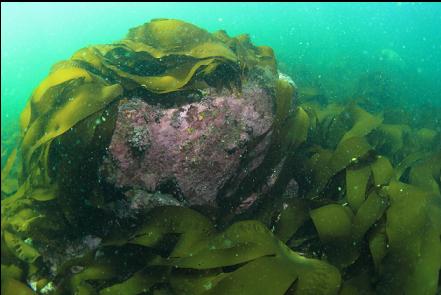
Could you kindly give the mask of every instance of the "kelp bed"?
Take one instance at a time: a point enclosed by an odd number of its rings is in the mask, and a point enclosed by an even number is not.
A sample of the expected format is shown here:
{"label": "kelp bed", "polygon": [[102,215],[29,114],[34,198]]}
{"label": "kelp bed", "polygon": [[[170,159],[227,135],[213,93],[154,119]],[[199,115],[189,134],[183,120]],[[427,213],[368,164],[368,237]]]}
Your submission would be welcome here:
{"label": "kelp bed", "polygon": [[[21,141],[2,169],[2,263],[1,294],[366,294],[436,294],[439,288],[441,261],[441,145],[440,132],[434,127],[414,126],[411,120],[397,112],[384,110],[369,113],[358,103],[330,103],[319,93],[300,93],[295,108],[290,109],[293,87],[284,80],[275,81],[276,115],[272,146],[262,171],[270,171],[285,156],[284,165],[275,185],[260,202],[244,214],[214,219],[190,208],[166,206],[156,208],[135,220],[117,222],[100,209],[106,201],[106,192],[96,188],[96,160],[110,138],[116,106],[120,98],[143,94],[159,101],[168,99],[170,94],[200,88],[202,81],[212,87],[239,88],[243,77],[254,68],[263,68],[277,74],[275,59],[270,48],[253,46],[245,36],[230,38],[223,32],[210,34],[189,24],[173,20],[158,20],[131,30],[127,38],[115,44],[90,47],[79,51],[68,61],[58,63],[33,94],[21,117]],[[66,248],[75,237],[98,233],[103,237],[103,242],[83,255],[67,259],[55,270],[49,269],[42,252]],[[293,177],[299,185],[296,198],[286,197],[284,189]]]}

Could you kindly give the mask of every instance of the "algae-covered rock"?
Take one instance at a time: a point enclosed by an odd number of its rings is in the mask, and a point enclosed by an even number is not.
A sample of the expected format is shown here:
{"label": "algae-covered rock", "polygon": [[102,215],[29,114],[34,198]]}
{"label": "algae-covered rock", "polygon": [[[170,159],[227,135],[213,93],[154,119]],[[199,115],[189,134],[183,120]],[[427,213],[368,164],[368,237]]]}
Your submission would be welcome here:
{"label": "algae-covered rock", "polygon": [[[39,275],[55,278],[63,274],[64,265],[92,250],[84,242],[87,237],[116,240],[125,227],[136,229],[153,208],[163,206],[197,207],[212,218],[228,219],[255,206],[277,182],[273,169],[281,170],[289,153],[288,148],[295,143],[297,130],[287,134],[281,127],[289,120],[293,121],[292,103],[294,96],[294,83],[284,75],[279,76],[273,51],[269,47],[253,45],[247,35],[229,37],[223,30],[212,34],[191,24],[177,20],[157,19],[131,30],[126,38],[112,44],[91,46],[78,51],[68,60],[56,63],[48,76],[33,92],[20,118],[21,138],[18,148],[13,151],[2,172],[2,194],[10,196],[2,202],[2,237],[12,264],[32,265]],[[89,292],[92,287],[78,283],[82,292]],[[81,279],[77,275],[71,285]]]}
{"label": "algae-covered rock", "polygon": [[[241,93],[204,93],[200,101],[169,108],[155,107],[139,99],[132,99],[120,104],[115,129],[109,147],[109,154],[101,168],[105,178],[112,184],[118,187],[138,187],[151,192],[159,190],[173,194],[183,203],[189,205],[204,205],[214,207],[218,206],[216,197],[229,181],[243,169],[254,170],[259,167],[270,145],[274,116],[272,112],[273,103],[271,95],[258,85],[250,85],[244,82]],[[248,157],[248,164],[242,162],[248,152],[255,157]]]}
{"label": "algae-covered rock", "polygon": [[[61,198],[68,221],[75,223],[78,218],[72,207],[91,199],[82,192],[96,189],[95,183],[103,181],[121,190],[136,188],[150,192],[165,190],[187,205],[199,205],[218,206],[216,198],[221,194],[234,196],[235,188],[222,191],[235,178],[244,180],[262,164],[271,144],[275,127],[279,128],[286,118],[293,96],[292,83],[286,82],[277,83],[278,76],[274,55],[268,47],[255,47],[244,35],[233,39],[224,32],[212,34],[183,21],[164,19],[158,19],[130,31],[127,38],[113,44],[92,46],[75,53],[70,60],[61,62],[54,66],[50,74],[34,92],[21,117],[23,138],[20,149],[23,170],[19,178],[26,195],[30,195],[36,186],[47,190],[47,197],[41,196],[45,200]],[[277,162],[264,167],[269,171]]]}
{"label": "algae-covered rock", "polygon": [[[68,60],[56,64],[49,75],[35,90],[22,114],[20,143],[2,163],[2,294],[124,294],[436,294],[439,290],[439,276],[441,265],[441,184],[440,133],[434,124],[418,124],[403,117],[397,120],[395,112],[381,112],[363,105],[363,98],[345,104],[332,102],[322,93],[300,91],[300,105],[293,105],[296,85],[289,76],[279,73],[272,48],[253,45],[246,34],[231,38],[223,31],[212,33],[179,20],[157,19],[131,30],[126,38],[112,44],[91,46],[78,51]],[[389,97],[381,83],[374,93],[360,91],[359,96]]]}

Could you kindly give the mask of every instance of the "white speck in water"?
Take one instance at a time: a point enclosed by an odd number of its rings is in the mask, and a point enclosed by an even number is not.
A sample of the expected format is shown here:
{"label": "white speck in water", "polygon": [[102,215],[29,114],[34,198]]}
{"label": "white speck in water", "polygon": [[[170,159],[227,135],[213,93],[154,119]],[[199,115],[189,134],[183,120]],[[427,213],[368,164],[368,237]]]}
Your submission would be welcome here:
{"label": "white speck in water", "polygon": [[44,286],[40,291],[41,294],[47,294],[52,293],[55,289],[53,282],[50,282]]}
{"label": "white speck in water", "polygon": [[212,282],[208,282],[202,286],[207,290],[211,289],[212,287]]}

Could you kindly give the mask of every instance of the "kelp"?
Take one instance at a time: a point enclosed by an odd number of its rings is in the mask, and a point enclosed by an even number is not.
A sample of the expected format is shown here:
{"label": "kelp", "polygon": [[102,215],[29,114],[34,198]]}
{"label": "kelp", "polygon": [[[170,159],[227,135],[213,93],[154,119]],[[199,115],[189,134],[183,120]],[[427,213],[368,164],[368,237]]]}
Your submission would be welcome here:
{"label": "kelp", "polygon": [[25,262],[29,263],[33,263],[40,255],[40,253],[31,246],[26,243],[18,237],[11,233],[7,231],[3,232],[4,237],[5,245],[9,250],[13,251],[13,254],[19,259]]}
{"label": "kelp", "polygon": [[[158,19],[131,30],[125,39],[113,44],[92,46],[79,50],[68,60],[60,62],[53,66],[49,75],[34,91],[20,117],[22,138],[18,149],[14,150],[2,171],[2,194],[13,195],[1,205],[3,212],[8,212],[5,217],[14,223],[14,212],[29,206],[28,198],[40,202],[58,202],[70,223],[77,223],[79,218],[71,209],[79,203],[78,196],[82,192],[71,192],[85,183],[77,176],[80,168],[68,163],[78,163],[85,159],[80,157],[67,159],[61,153],[70,147],[75,147],[75,153],[99,157],[98,142],[109,140],[112,133],[105,130],[98,125],[108,125],[114,121],[117,107],[115,103],[139,89],[144,90],[147,96],[158,96],[160,101],[161,95],[166,93],[194,90],[209,86],[216,87],[239,88],[244,74],[258,67],[269,69],[273,74],[277,72],[274,55],[271,49],[264,47],[255,47],[244,35],[233,38],[221,32],[212,34],[191,24],[176,20]],[[14,165],[21,167],[18,177],[9,173]],[[38,218],[42,214],[35,213],[30,219]],[[97,152],[91,150],[91,146],[97,148]],[[229,79],[224,78],[227,71]],[[286,97],[279,101],[287,101]],[[113,130],[111,126],[106,128]]]}
{"label": "kelp", "polygon": [[[366,155],[371,151],[371,147],[363,137],[354,137],[340,143],[334,152],[323,150],[316,154],[320,159],[311,165],[313,165],[313,186],[309,193],[309,197],[313,198],[318,196],[329,182],[333,176],[347,167],[356,162]],[[319,154],[323,152],[325,156]]]}
{"label": "kelp", "polygon": [[414,165],[411,169],[409,175],[409,183],[425,190],[433,192],[436,195],[441,195],[440,186],[439,186],[441,170],[441,152],[439,152],[434,154],[426,159]]}
{"label": "kelp", "polygon": [[360,169],[346,169],[346,194],[347,200],[351,207],[356,213],[365,200],[366,196],[366,190],[368,181],[371,174],[371,170],[369,166],[367,166]]}
{"label": "kelp", "polygon": [[311,216],[321,241],[328,260],[334,265],[338,266],[340,268],[353,264],[359,255],[358,249],[354,245],[352,239],[352,226],[354,217],[352,212],[343,206],[336,204],[330,204],[311,211]]}
{"label": "kelp", "polygon": [[301,200],[290,199],[282,201],[282,208],[274,224],[274,233],[277,238],[286,243],[309,218],[309,208],[307,203]]}
{"label": "kelp", "polygon": [[1,277],[1,294],[10,294],[29,295],[36,294],[23,282],[25,279],[23,269],[13,264],[7,265],[5,260],[4,249],[3,241],[2,243],[2,254]]}
{"label": "kelp", "polygon": [[[83,49],[73,55],[71,60],[61,62],[54,66],[50,74],[37,88],[34,92],[21,116],[22,140],[20,151],[23,155],[23,171],[20,186],[30,177],[31,186],[37,185],[43,187],[51,185],[51,179],[46,175],[51,169],[48,156],[52,141],[65,133],[81,121],[101,111],[110,103],[121,98],[135,88],[141,88],[157,94],[193,89],[192,82],[200,81],[216,86],[223,85],[229,87],[228,83],[240,84],[240,66],[250,68],[258,66],[272,66],[271,71],[275,72],[275,62],[268,63],[268,59],[274,61],[274,56],[271,50],[267,50],[263,47],[255,47],[245,38],[239,37],[235,39],[224,35],[224,41],[219,40],[216,34],[211,34],[190,24],[176,20],[161,19],[153,21],[130,31],[126,39],[112,45],[100,45]],[[219,71],[228,71],[231,81],[219,81]],[[5,178],[16,156],[13,152],[4,172]],[[11,191],[9,185],[4,189]],[[190,34],[192,38],[183,37]],[[258,57],[255,52],[261,53]]]}
{"label": "kelp", "polygon": [[[439,220],[441,205],[439,174],[441,170],[439,152],[433,153],[433,140],[438,136],[423,129],[413,129],[407,125],[393,125],[381,123],[380,115],[370,114],[359,117],[364,119],[354,120],[343,110],[332,119],[327,119],[328,115],[321,115],[322,120],[318,120],[314,112],[309,112],[310,119],[317,121],[316,128],[327,128],[327,132],[323,130],[317,134],[343,134],[335,149],[329,149],[330,143],[316,136],[310,139],[312,143],[319,143],[322,147],[312,146],[305,160],[307,171],[311,171],[312,185],[306,189],[307,197],[326,200],[333,197],[327,194],[333,194],[346,188],[345,194],[332,198],[336,204],[322,206],[311,211],[311,217],[322,245],[323,257],[349,274],[351,267],[356,269],[363,258],[356,255],[369,250],[375,271],[370,271],[371,280],[365,281],[362,288],[380,294],[436,294],[438,286],[441,249]],[[352,134],[361,134],[366,145],[363,153],[357,153],[358,148],[348,144],[343,150],[349,155],[354,154],[351,162],[344,154],[338,156],[339,148],[347,138],[355,138]],[[419,134],[427,134],[425,143],[432,147],[431,153],[417,142],[423,136]],[[343,284],[341,295],[351,291],[350,280]],[[338,171],[342,169],[346,170],[345,178],[340,177]],[[326,114],[326,108],[320,107],[320,114]],[[338,109],[330,104],[329,109]],[[310,108],[311,100],[305,104]],[[432,261],[425,261],[431,257]]]}
{"label": "kelp", "polygon": [[[432,125],[415,125],[406,118],[396,118],[393,111],[373,112],[356,102],[329,103],[322,92],[301,90],[299,104],[292,109],[293,86],[285,80],[275,80],[271,90],[275,97],[275,117],[272,144],[262,166],[246,179],[237,193],[238,200],[248,195],[253,183],[265,180],[279,162],[283,164],[280,177],[265,199],[244,217],[225,216],[221,223],[187,207],[159,207],[136,219],[122,220],[98,210],[111,198],[111,193],[94,188],[93,161],[108,144],[115,122],[115,114],[119,102],[135,93],[142,93],[159,101],[172,98],[166,94],[191,91],[207,87],[238,89],[246,75],[253,71],[278,73],[272,48],[252,45],[247,34],[231,38],[223,31],[211,33],[179,20],[158,19],[131,30],[125,39],[112,44],[92,46],[79,50],[68,60],[56,64],[49,75],[34,91],[20,118],[22,139],[19,147],[11,154],[2,171],[2,216],[2,294],[34,294],[27,283],[38,293],[65,294],[398,294],[436,294],[439,290],[439,274],[441,267],[441,174],[440,132]],[[87,234],[100,234],[104,241],[81,257],[68,257],[56,271],[50,273],[39,250],[49,247],[47,251],[63,248],[74,238]],[[294,198],[285,196],[284,189],[293,176],[300,188]],[[225,202],[225,208],[231,211],[234,204]]]}
{"label": "kelp", "polygon": [[380,267],[381,276],[378,289],[380,294],[394,294],[404,290],[409,294],[435,294],[438,288],[439,272],[441,268],[441,246],[440,242],[441,228],[441,200],[440,196],[411,185],[398,182],[392,182],[384,189],[390,197],[391,205],[387,212],[386,232],[388,239],[388,249]]}
{"label": "kelp", "polygon": [[[181,294],[269,294],[285,294],[288,289],[294,285],[297,294],[336,294],[340,285],[340,274],[333,266],[319,260],[306,258],[294,252],[281,242],[260,222],[251,220],[234,223],[222,232],[217,231],[209,220],[193,210],[179,207],[162,207],[154,210],[151,216],[137,233],[127,236],[125,242],[106,241],[104,247],[115,247],[113,251],[125,251],[121,248],[128,243],[159,250],[158,242],[168,235],[179,233],[178,239],[175,243],[169,255],[165,257],[155,256],[150,260],[146,260],[143,268],[135,272],[127,279],[99,290],[99,294],[135,294],[148,291],[157,284],[168,282],[173,292]],[[82,271],[67,278],[67,289],[82,294],[94,294],[90,287],[91,281],[112,281],[116,276],[114,272],[118,269],[117,263],[106,260],[105,265],[93,263],[86,265]],[[260,275],[259,281],[254,280],[256,273]],[[226,271],[228,267],[234,267],[234,270]],[[157,221],[164,221],[162,227]]]}

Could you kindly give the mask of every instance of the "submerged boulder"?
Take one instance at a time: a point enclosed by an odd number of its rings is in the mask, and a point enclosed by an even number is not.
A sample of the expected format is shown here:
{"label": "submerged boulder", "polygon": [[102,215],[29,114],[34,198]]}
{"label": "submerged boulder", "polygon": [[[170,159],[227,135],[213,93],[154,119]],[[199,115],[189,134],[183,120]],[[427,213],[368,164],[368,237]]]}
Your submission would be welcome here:
{"label": "submerged boulder", "polygon": [[[247,83],[243,85],[241,93],[235,93],[228,91],[205,93],[201,95],[200,101],[188,103],[169,108],[151,105],[140,98],[127,99],[119,105],[115,128],[109,147],[109,153],[101,167],[102,174],[108,182],[121,188],[130,188],[137,187],[152,192],[159,190],[173,195],[184,204],[191,206],[198,205],[217,206],[216,197],[229,181],[243,169],[250,171],[260,166],[270,144],[274,119],[272,96],[259,85]],[[242,160],[251,155],[245,165]]]}
{"label": "submerged boulder", "polygon": [[[254,47],[246,34],[232,38],[222,31],[211,34],[190,24],[178,20],[158,19],[129,31],[127,38],[113,44],[92,46],[78,51],[70,60],[61,62],[54,66],[49,76],[34,92],[21,117],[23,139],[20,148],[23,169],[20,178],[26,196],[36,187],[53,190],[52,197],[74,200],[89,198],[83,191],[97,191],[96,184],[112,184],[118,189],[144,189],[149,192],[164,190],[189,205],[202,205],[217,206],[216,198],[231,180],[237,176],[239,170],[246,170],[243,179],[260,166],[275,137],[274,130],[279,128],[289,113],[294,89],[292,80],[279,78],[274,55],[270,47]],[[268,166],[276,166],[282,157]],[[229,190],[228,196],[235,192]]]}
{"label": "submerged boulder", "polygon": [[204,30],[179,20],[157,19],[131,30],[125,39],[112,44],[91,46],[78,51],[68,60],[55,65],[48,76],[35,90],[21,116],[21,142],[10,158],[2,176],[2,181],[18,173],[18,186],[15,193],[9,186],[2,192],[11,196],[2,201],[2,237],[5,232],[12,256],[22,261],[33,262],[42,257],[44,261],[58,261],[50,269],[57,269],[64,261],[58,257],[71,257],[63,251],[68,245],[79,245],[85,237],[110,238],[125,225],[131,228],[141,222],[152,208],[163,206],[178,206],[195,208],[214,218],[243,213],[268,194],[285,162],[292,139],[288,127],[280,128],[290,119],[295,84],[285,75],[279,75],[274,54],[270,47],[254,46],[247,35],[229,37],[224,30],[211,34]]}
{"label": "submerged boulder", "polygon": [[21,117],[21,144],[11,154],[2,171],[2,218],[2,294],[33,294],[31,288],[42,294],[327,294],[437,294],[439,290],[441,215],[439,130],[413,125],[414,121],[389,112],[371,113],[353,101],[347,104],[333,103],[316,93],[305,94],[300,106],[292,107],[295,85],[292,79],[278,72],[271,48],[253,46],[247,36],[229,37],[224,31],[212,34],[182,21],[160,19],[131,30],[127,38],[114,44],[94,46],[78,51],[70,60],[59,63],[35,91]]}

